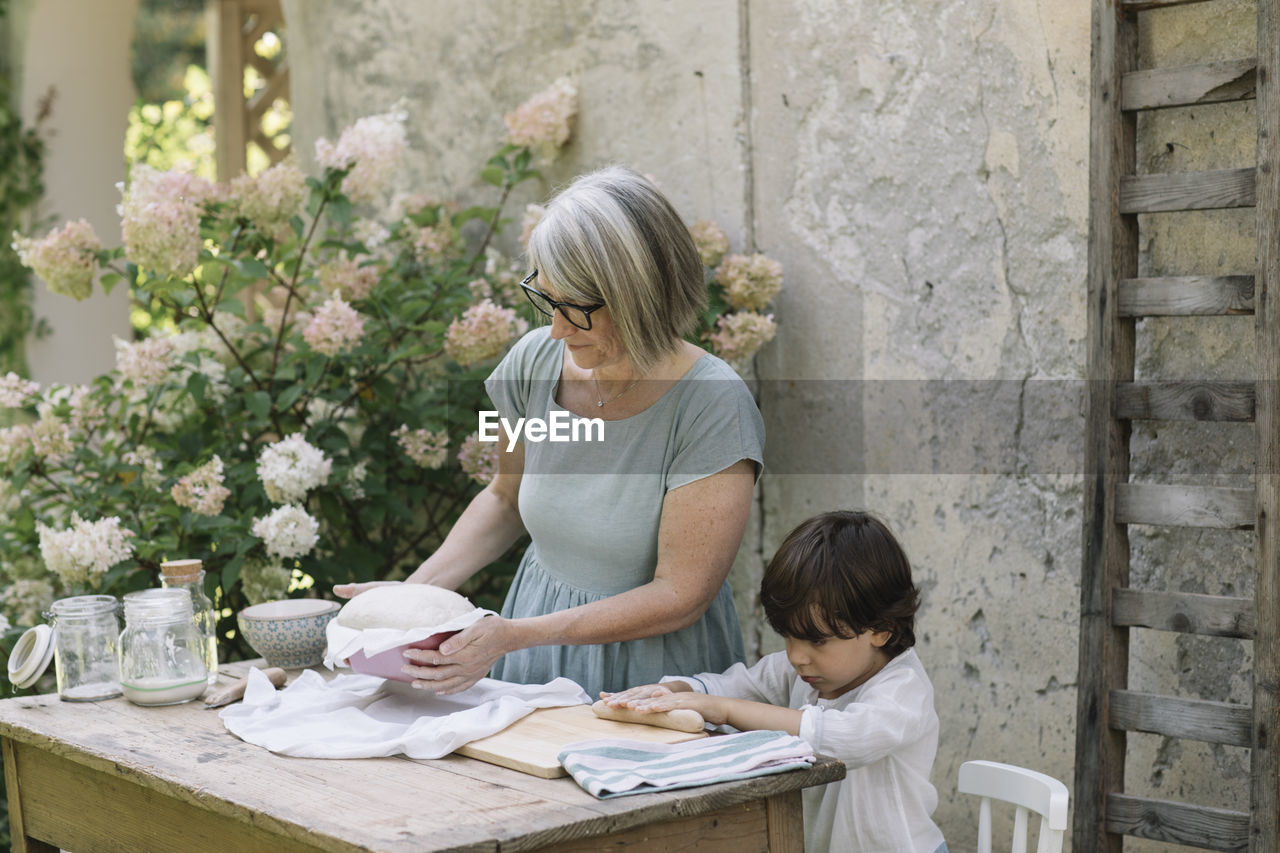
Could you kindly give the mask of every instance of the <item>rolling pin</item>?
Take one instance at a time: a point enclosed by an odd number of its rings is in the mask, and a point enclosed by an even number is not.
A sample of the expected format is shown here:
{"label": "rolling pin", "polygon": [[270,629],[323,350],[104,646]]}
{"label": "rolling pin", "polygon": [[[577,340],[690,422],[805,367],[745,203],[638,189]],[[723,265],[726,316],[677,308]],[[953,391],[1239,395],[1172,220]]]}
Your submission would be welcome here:
{"label": "rolling pin", "polygon": [[[204,708],[215,708],[240,700],[243,696],[247,685],[248,675],[216,690],[207,697],[204,704]],[[282,668],[272,667],[261,671],[276,688],[284,685],[287,679],[287,673]]]}
{"label": "rolling pin", "polygon": [[606,705],[604,700],[598,700],[592,706],[593,713],[599,718],[617,721],[643,724],[680,731],[694,733],[703,731],[705,723],[703,717],[696,711],[689,709],[676,709],[671,711],[643,712],[625,708],[614,707]]}

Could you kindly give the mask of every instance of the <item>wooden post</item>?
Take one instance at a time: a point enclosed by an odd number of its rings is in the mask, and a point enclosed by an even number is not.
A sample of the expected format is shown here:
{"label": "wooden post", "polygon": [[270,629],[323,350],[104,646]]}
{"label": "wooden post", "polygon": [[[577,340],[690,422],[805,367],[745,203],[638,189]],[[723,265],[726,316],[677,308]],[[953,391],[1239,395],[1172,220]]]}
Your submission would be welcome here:
{"label": "wooden post", "polygon": [[1256,630],[1254,641],[1253,737],[1251,756],[1250,849],[1256,853],[1280,850],[1280,723],[1280,394],[1276,393],[1280,372],[1280,315],[1272,294],[1280,285],[1280,136],[1280,89],[1276,75],[1280,73],[1280,0],[1259,0],[1257,23],[1257,67],[1256,110],[1258,125],[1256,184],[1256,246],[1255,301],[1257,379],[1255,428],[1257,437],[1256,500],[1257,569],[1255,586]]}
{"label": "wooden post", "polygon": [[246,167],[245,141],[246,129],[244,102],[244,62],[241,33],[244,13],[240,0],[210,0],[206,10],[207,38],[207,55],[215,105],[215,149],[218,180],[226,181],[244,172]]}
{"label": "wooden post", "polygon": [[1133,23],[1111,0],[1093,0],[1092,25],[1087,371],[1088,383],[1086,432],[1076,754],[1074,850],[1122,853],[1123,836],[1106,832],[1106,794],[1123,790],[1125,734],[1108,726],[1109,687],[1127,683],[1129,629],[1112,624],[1111,592],[1128,585],[1129,553],[1127,529],[1116,520],[1115,486],[1128,480],[1130,423],[1114,418],[1117,383],[1132,381],[1134,373],[1134,321],[1121,318],[1117,309],[1120,280],[1137,275],[1138,217],[1120,212],[1120,179],[1135,172],[1135,117],[1121,110],[1119,83],[1124,73],[1136,68],[1136,35]]}

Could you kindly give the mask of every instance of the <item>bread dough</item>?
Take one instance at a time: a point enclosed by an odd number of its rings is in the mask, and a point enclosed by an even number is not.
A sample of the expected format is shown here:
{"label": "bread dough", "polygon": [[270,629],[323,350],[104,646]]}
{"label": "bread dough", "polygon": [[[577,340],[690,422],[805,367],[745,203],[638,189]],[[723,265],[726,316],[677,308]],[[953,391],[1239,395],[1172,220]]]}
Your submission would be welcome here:
{"label": "bread dough", "polygon": [[427,584],[417,583],[402,583],[372,588],[354,597],[342,607],[336,618],[339,624],[352,629],[385,628],[405,630],[421,627],[434,627],[475,610],[475,606],[465,597],[453,591]]}

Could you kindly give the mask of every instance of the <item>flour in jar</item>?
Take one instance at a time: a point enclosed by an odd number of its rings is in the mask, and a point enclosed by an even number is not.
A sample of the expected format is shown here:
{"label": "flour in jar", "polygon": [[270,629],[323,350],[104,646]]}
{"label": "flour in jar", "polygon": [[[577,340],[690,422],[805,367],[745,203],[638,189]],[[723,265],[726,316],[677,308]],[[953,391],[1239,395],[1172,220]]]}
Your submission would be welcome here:
{"label": "flour in jar", "polygon": [[406,630],[421,627],[435,627],[477,609],[470,601],[456,592],[428,584],[403,583],[372,588],[358,595],[345,604],[336,617],[336,621],[343,626],[356,629],[383,628]]}

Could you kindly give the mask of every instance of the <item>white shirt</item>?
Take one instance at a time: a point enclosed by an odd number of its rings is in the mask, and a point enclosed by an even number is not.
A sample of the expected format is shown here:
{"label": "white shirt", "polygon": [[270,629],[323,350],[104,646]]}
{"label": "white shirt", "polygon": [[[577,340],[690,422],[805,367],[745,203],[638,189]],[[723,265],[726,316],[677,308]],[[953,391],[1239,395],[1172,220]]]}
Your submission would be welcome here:
{"label": "white shirt", "polygon": [[843,761],[848,769],[845,780],[803,790],[806,852],[855,851],[862,853],[933,853],[945,840],[931,817],[939,797],[929,778],[937,747],[939,723],[934,706],[932,685],[914,649],[907,649],[866,682],[834,700],[819,699],[817,689],[800,680],[783,652],[767,655],[749,669],[739,662],[722,674],[675,677],[700,692],[780,705],[803,711],[799,735],[817,752]]}

